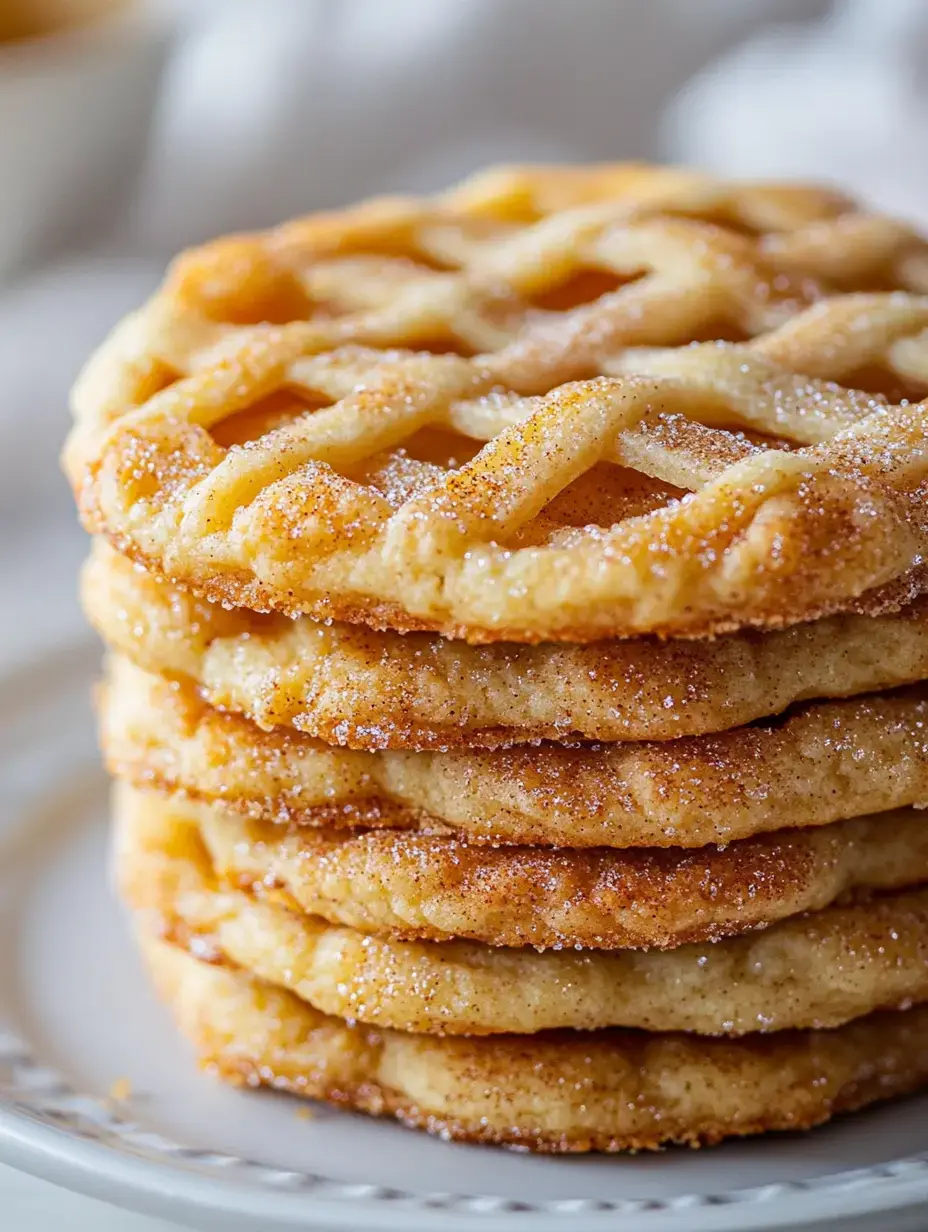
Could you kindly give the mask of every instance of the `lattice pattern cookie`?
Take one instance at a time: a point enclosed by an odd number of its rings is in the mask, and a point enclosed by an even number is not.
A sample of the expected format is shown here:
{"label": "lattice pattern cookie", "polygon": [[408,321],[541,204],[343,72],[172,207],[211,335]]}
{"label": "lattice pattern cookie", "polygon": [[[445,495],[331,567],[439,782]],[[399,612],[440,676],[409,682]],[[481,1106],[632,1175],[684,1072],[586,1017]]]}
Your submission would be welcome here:
{"label": "lattice pattern cookie", "polygon": [[681,173],[620,168],[492,176],[432,202],[383,202],[209,247],[182,260],[151,303],[116,332],[79,384],[67,464],[87,525],[157,571],[223,602],[491,641],[581,640],[648,633],[696,636],[746,626],[776,626],[850,608],[873,613],[899,605],[924,587],[926,409],[916,400],[928,386],[928,282],[924,244],[902,228],[814,190],[725,186]]}

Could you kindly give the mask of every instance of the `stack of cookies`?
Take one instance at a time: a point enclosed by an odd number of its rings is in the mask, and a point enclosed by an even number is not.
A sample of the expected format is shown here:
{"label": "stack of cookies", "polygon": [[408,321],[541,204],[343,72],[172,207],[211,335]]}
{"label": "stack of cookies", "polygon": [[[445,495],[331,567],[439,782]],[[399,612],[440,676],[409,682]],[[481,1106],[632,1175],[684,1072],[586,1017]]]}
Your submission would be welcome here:
{"label": "stack of cookies", "polygon": [[730,185],[676,170],[622,166],[489,172],[434,200],[386,200],[215,243],[179,259],[156,296],[106,341],[79,381],[66,466],[94,544],[82,585],[86,610],[111,650],[100,695],[103,749],[115,780],[114,869],[151,976],[205,1063],[225,1079],[328,1100],[457,1137],[553,1150],[617,1150],[803,1126],[928,1083],[928,822],[928,595],[928,268],[928,246],[905,228],[831,193],[786,185]]}

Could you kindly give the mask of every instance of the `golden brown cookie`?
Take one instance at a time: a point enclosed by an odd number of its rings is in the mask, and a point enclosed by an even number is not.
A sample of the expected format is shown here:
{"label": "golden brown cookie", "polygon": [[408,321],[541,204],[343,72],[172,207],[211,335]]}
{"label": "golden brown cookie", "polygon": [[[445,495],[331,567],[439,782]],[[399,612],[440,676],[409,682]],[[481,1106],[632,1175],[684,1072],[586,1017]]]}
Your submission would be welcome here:
{"label": "golden brown cookie", "polygon": [[443,940],[457,937],[508,946],[669,949],[685,943],[733,936],[801,912],[820,909],[848,892],[899,889],[928,881],[928,819],[913,809],[745,840],[722,849],[565,849],[471,846],[454,839],[388,831],[344,832],[251,823],[231,814],[119,785],[116,808],[130,817],[139,811],[165,810],[197,824],[219,876],[229,883],[311,915],[380,935],[411,939]]}
{"label": "golden brown cookie", "polygon": [[547,1152],[613,1151],[655,1148],[667,1143],[713,1144],[727,1137],[816,1126],[835,1115],[916,1090],[928,1083],[928,1007],[872,1015],[831,1031],[784,1032],[734,1041],[622,1031],[545,1033],[539,1036],[437,1037],[361,1027],[319,1013],[298,998],[235,969],[206,963],[140,929],[137,937],[153,982],[208,1071],[235,1085],[264,1086],[383,1116],[454,1139],[509,1144]]}
{"label": "golden brown cookie", "polygon": [[226,961],[296,995],[321,1012],[374,1026],[441,1034],[529,1034],[555,1028],[598,1029],[615,1026],[733,1036],[795,1028],[834,1027],[877,1009],[904,1007],[928,999],[928,889],[885,895],[852,906],[833,906],[808,917],[787,920],[763,932],[664,952],[503,949],[465,942],[407,942],[382,939],[263,901],[218,883],[195,825],[171,810],[139,810],[116,818],[113,858],[119,892],[144,928],[213,961]]}
{"label": "golden brown cookie", "polygon": [[195,802],[218,804],[251,820],[314,826],[408,829],[433,834],[456,834],[470,842],[588,847],[693,847],[731,841],[786,827],[805,827],[928,801],[928,689],[924,686],[847,701],[811,704],[784,717],[724,733],[665,742],[562,746],[549,743],[493,751],[371,752],[334,747],[284,727],[265,732],[244,717],[210,708],[189,683],[173,682],[141,671],[124,659],[113,659],[100,694],[101,738],[110,772],[138,786],[182,793]]}
{"label": "golden brown cookie", "polygon": [[789,704],[809,699],[848,696],[912,683],[928,677],[928,599],[896,615],[873,618],[841,616],[771,633],[741,633],[703,642],[642,639],[571,645],[473,647],[429,635],[378,633],[364,628],[226,610],[159,582],[98,541],[83,576],[83,603],[88,616],[107,642],[146,670],[194,683],[212,705],[247,714],[263,727],[293,727],[332,744],[369,749],[397,748],[494,747],[545,738],[561,740],[578,737],[608,741],[660,740],[724,730],[783,711]]}
{"label": "golden brown cookie", "polygon": [[802,186],[744,187],[666,170],[561,170],[558,193],[531,187],[533,171],[518,173],[529,216],[512,215],[513,183],[500,180],[427,201],[381,202],[210,245],[181,259],[152,300],[114,333],[80,380],[66,463],[86,525],[150,568],[225,603],[486,641],[590,640],[647,633],[698,636],[745,627],[776,627],[844,610],[888,611],[924,590],[928,523],[924,505],[928,297],[924,242],[895,223],[865,215],[845,200]]}

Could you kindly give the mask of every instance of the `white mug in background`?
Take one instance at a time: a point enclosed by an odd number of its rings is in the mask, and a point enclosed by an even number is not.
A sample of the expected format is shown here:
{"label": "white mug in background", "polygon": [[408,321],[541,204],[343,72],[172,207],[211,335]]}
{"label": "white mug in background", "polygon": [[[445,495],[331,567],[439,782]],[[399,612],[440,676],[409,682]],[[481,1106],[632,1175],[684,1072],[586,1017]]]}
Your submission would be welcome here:
{"label": "white mug in background", "polygon": [[149,5],[96,0],[92,14],[57,27],[10,27],[11,41],[0,42],[0,277],[92,224],[131,187],[144,154],[169,41],[169,22],[164,15]]}

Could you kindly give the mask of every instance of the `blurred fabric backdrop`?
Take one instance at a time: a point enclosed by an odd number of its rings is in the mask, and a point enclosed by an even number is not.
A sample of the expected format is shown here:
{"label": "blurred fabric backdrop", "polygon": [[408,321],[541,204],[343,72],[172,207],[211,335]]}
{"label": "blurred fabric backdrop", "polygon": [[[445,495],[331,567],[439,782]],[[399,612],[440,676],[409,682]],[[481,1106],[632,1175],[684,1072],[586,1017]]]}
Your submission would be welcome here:
{"label": "blurred fabric backdrop", "polygon": [[[172,49],[151,114],[150,134],[132,162],[132,174],[103,185],[94,215],[60,231],[54,243],[0,284],[0,506],[3,577],[12,579],[17,655],[81,628],[71,594],[83,544],[55,458],[67,423],[66,391],[81,361],[116,318],[148,293],[174,250],[221,231],[269,224],[286,216],[382,191],[437,189],[487,162],[670,157],[747,175],[794,173],[842,181],[891,211],[928,218],[928,3],[919,0],[575,0],[149,0],[172,31]],[[58,72],[43,61],[41,40],[0,50],[0,184],[10,174],[4,160],[4,129],[23,124],[28,139],[31,117],[2,106],[9,73]],[[46,137],[27,153],[26,174],[60,153]]]}

